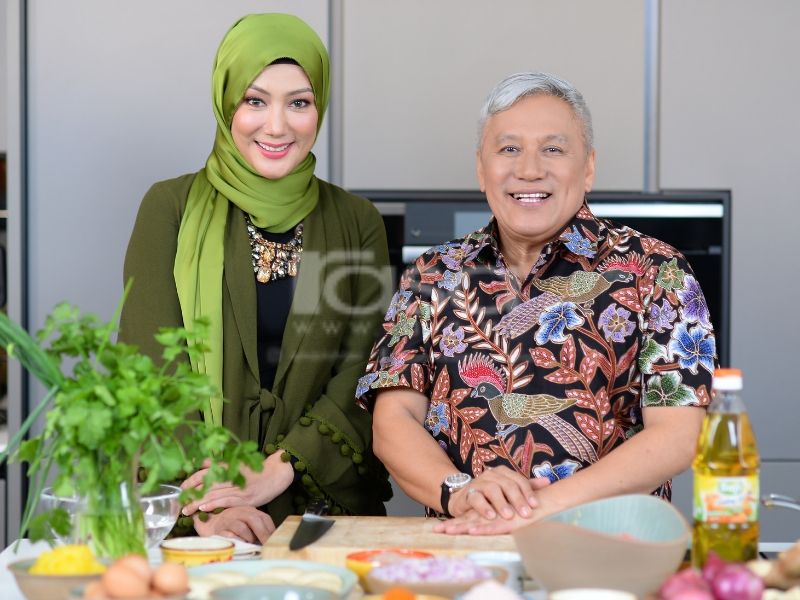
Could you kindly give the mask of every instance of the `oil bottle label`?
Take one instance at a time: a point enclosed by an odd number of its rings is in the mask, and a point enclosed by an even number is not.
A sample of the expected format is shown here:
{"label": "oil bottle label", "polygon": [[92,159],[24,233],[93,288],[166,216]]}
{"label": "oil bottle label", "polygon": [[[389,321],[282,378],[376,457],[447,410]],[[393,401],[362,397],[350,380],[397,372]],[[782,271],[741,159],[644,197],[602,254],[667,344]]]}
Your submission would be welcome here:
{"label": "oil bottle label", "polygon": [[709,523],[744,523],[758,521],[759,480],[757,475],[736,477],[723,477],[695,474],[694,481],[694,520]]}

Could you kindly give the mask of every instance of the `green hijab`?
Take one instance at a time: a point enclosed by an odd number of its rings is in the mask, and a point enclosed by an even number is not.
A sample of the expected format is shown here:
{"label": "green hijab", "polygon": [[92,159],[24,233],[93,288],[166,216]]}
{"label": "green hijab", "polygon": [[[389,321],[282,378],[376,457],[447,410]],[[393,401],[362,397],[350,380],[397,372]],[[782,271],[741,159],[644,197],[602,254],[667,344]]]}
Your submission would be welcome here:
{"label": "green hijab", "polygon": [[[286,232],[305,218],[318,203],[318,181],[314,175],[315,157],[311,153],[289,174],[279,180],[269,180],[258,174],[237,150],[230,129],[233,116],[251,82],[269,65],[279,59],[290,58],[301,66],[311,82],[318,114],[317,134],[329,99],[329,56],[320,38],[306,23],[293,15],[270,13],[245,16],[233,25],[222,40],[214,62],[212,78],[213,109],[217,124],[214,146],[204,168],[196,176],[190,190],[178,234],[174,274],[184,325],[191,328],[197,318],[207,317],[211,325],[209,338],[205,342],[209,349],[203,357],[191,364],[197,372],[206,373],[217,388],[222,390],[222,288],[224,264],[224,236],[229,202],[248,214],[255,225],[273,232]],[[204,412],[206,422],[222,424],[222,397],[215,397]]]}

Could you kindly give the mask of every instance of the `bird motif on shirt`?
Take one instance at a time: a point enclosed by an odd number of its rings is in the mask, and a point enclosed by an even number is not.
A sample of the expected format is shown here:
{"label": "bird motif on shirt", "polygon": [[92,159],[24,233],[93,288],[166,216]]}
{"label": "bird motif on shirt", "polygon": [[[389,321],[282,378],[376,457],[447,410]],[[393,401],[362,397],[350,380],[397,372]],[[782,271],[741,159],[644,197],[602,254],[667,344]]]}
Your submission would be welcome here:
{"label": "bird motif on shirt", "polygon": [[595,448],[579,430],[554,413],[572,406],[576,401],[572,399],[560,399],[547,394],[537,394],[531,395],[501,392],[506,388],[505,377],[487,355],[473,354],[458,363],[459,376],[469,386],[475,388],[469,396],[484,398],[487,402],[490,411],[496,422],[497,436],[504,437],[519,427],[538,424],[545,428],[562,447],[572,455],[588,463],[597,461],[597,454]]}
{"label": "bird motif on shirt", "polygon": [[584,303],[590,305],[596,297],[610,288],[613,282],[619,281],[626,282],[631,280],[633,276],[629,273],[618,269],[614,269],[602,273],[578,271],[567,277],[555,276],[540,280],[533,280],[532,284],[542,293],[516,306],[501,318],[496,327],[496,331],[513,339],[527,332],[537,323],[541,314],[550,307],[562,302]]}
{"label": "bird motif on shirt", "polygon": [[499,426],[515,425],[524,427],[536,421],[537,417],[555,413],[575,404],[576,399],[572,398],[560,399],[548,394],[535,394],[531,395],[516,393],[504,393],[490,382],[482,382],[471,393],[471,397],[478,397],[486,399],[490,410]]}
{"label": "bird motif on shirt", "polygon": [[558,303],[560,300],[559,296],[551,292],[547,291],[516,306],[501,318],[495,329],[498,333],[505,335],[513,339],[523,334],[532,328],[538,321],[541,314],[548,308]]}
{"label": "bird motif on shirt", "polygon": [[577,271],[566,277],[556,276],[538,280],[534,279],[531,283],[540,291],[553,293],[563,302],[572,302],[579,304],[593,302],[595,298],[609,289],[614,282],[630,282],[633,278],[632,274],[618,269],[614,269],[600,273],[596,272]]}

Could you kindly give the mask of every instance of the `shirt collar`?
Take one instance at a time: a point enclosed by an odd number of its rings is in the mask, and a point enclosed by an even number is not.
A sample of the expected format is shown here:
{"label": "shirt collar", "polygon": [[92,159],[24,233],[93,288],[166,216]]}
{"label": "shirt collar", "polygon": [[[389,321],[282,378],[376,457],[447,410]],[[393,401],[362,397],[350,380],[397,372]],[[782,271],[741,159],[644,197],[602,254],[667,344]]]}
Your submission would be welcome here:
{"label": "shirt collar", "polygon": [[[596,254],[599,243],[606,235],[606,227],[603,222],[596,217],[585,202],[561,232],[550,241],[543,252],[554,251],[560,247],[575,255],[592,258]],[[496,218],[492,217],[489,223],[484,227],[468,236],[470,240],[477,243],[478,256],[486,254],[486,258],[496,259],[500,254],[498,228]]]}

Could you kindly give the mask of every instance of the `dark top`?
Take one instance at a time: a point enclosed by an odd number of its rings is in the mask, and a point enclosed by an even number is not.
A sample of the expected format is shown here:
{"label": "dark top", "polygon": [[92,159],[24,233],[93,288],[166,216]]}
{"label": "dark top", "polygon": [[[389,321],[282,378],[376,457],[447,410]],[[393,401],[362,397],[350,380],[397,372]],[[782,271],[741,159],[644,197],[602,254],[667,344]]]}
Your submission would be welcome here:
{"label": "dark top", "polygon": [[[274,382],[280,357],[280,350],[284,332],[294,294],[296,283],[296,277],[287,277],[264,283],[256,282],[257,297],[258,361],[261,387],[270,390]],[[279,243],[288,243],[294,236],[294,229],[281,233],[271,233],[258,228],[259,232],[266,240]],[[299,267],[302,268],[302,259]]]}

